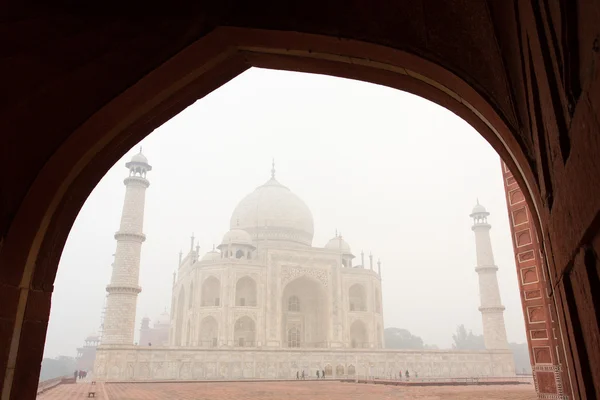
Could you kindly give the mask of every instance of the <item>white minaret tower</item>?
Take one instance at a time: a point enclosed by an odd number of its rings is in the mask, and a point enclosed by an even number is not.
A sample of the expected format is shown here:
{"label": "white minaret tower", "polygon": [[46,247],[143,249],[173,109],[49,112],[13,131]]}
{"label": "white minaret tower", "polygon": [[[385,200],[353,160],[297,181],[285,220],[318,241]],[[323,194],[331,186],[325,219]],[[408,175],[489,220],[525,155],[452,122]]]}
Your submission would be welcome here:
{"label": "white minaret tower", "polygon": [[126,191],[119,231],[114,236],[117,241],[117,245],[110,284],[106,287],[107,295],[102,344],[121,344],[132,345],[134,337],[137,297],[141,290],[139,284],[140,256],[142,244],[146,236],[142,233],[145,201],[145,193],[150,184],[146,177],[146,173],[152,169],[140,148],[140,153],[135,155],[126,165],[129,170],[129,175],[124,181]]}
{"label": "white minaret tower", "polygon": [[486,349],[509,349],[508,344],[503,314],[505,307],[501,304],[501,300],[496,273],[498,269],[494,262],[490,236],[491,225],[487,221],[487,216],[491,215],[477,200],[477,204],[470,215],[473,219],[474,223],[472,229],[475,234],[476,244],[477,266],[475,269],[479,276],[479,284],[481,304],[479,308],[482,314],[484,340]]}

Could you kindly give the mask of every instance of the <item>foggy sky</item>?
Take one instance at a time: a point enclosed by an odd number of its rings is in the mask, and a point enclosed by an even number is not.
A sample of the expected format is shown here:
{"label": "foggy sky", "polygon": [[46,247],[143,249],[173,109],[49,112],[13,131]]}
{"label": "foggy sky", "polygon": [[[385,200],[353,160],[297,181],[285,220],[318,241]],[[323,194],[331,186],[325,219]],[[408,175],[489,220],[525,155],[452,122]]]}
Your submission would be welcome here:
{"label": "foggy sky", "polygon": [[[170,306],[172,278],[180,250],[189,251],[191,233],[199,239],[202,254],[218,244],[228,229],[230,216],[239,200],[270,178],[271,160],[275,158],[277,179],[304,200],[313,213],[316,230],[312,246],[321,247],[340,230],[360,262],[361,249],[382,261],[384,326],[406,328],[427,343],[449,348],[457,325],[462,324],[476,333],[482,332],[474,242],[469,215],[477,199],[490,211],[491,234],[509,342],[525,342],[525,335],[499,157],[487,142],[465,122],[447,110],[417,96],[381,86],[325,76],[256,69],[251,69],[182,112],[142,141],[143,151],[154,169],[147,174],[151,184],[147,191],[141,266],[136,331],[137,336],[143,315],[153,319]],[[45,356],[75,355],[75,347],[82,345],[86,335],[98,329],[116,243],[112,235],[118,230],[125,190],[123,179],[129,174],[124,165],[138,150],[139,144],[121,159],[99,183],[80,212],[65,247],[55,283]]]}

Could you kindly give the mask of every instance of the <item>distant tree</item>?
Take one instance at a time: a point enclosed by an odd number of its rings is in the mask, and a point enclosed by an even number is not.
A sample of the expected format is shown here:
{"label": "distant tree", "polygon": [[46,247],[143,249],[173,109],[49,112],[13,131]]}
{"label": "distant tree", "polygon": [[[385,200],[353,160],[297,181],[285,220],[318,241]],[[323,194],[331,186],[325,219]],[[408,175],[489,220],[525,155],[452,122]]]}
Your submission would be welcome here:
{"label": "distant tree", "polygon": [[422,338],[411,334],[408,330],[394,327],[384,329],[385,347],[389,349],[424,349],[424,344]]}
{"label": "distant tree", "polygon": [[44,358],[42,361],[40,375],[39,380],[42,381],[59,377],[64,376],[72,376],[72,375],[76,368],[76,362],[74,358],[65,356],[60,356],[56,358]]}
{"label": "distant tree", "polygon": [[485,345],[483,335],[474,335],[471,330],[468,333],[464,325],[457,326],[456,334],[453,335],[454,344],[451,346],[455,349],[462,350],[481,350],[485,349]]}
{"label": "distant tree", "polygon": [[515,370],[518,375],[523,373],[527,374],[531,374],[532,372],[530,360],[529,351],[527,343],[509,343],[509,346],[513,353],[515,364]]}

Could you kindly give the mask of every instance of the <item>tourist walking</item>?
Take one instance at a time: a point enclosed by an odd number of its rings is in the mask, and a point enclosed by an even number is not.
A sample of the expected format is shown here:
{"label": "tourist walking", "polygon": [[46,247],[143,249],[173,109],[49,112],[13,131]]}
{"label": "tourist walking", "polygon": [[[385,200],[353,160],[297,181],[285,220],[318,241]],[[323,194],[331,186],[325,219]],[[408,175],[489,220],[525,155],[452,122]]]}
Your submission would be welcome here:
{"label": "tourist walking", "polygon": [[326,378],[325,377],[325,370],[322,370],[322,379]]}
{"label": "tourist walking", "polygon": [[297,371],[296,378],[298,381],[300,378],[300,373],[301,372]]}
{"label": "tourist walking", "polygon": [[316,373],[317,379],[320,379],[320,370],[317,370]]}

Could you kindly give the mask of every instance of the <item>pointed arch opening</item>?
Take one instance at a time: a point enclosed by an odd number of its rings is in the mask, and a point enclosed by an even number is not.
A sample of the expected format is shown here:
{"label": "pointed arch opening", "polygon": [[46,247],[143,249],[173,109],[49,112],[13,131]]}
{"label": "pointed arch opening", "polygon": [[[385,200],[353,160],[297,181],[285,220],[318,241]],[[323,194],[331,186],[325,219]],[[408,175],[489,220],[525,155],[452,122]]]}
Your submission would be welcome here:
{"label": "pointed arch opening", "polygon": [[285,342],[284,347],[313,347],[320,348],[328,346],[329,310],[325,289],[322,283],[306,276],[302,276],[288,283],[283,290],[281,309],[283,310],[281,331]]}
{"label": "pointed arch opening", "polygon": [[216,319],[212,316],[207,316],[202,319],[200,323],[198,339],[198,343],[199,347],[218,347],[218,323]]}
{"label": "pointed arch opening", "polygon": [[361,320],[357,320],[352,323],[350,330],[351,346],[353,348],[366,348],[370,347],[369,344],[367,330],[365,323]]}
{"label": "pointed arch opening", "polygon": [[177,302],[176,322],[175,333],[174,342],[173,340],[175,346],[181,346],[182,344],[184,332],[183,331],[184,314],[185,308],[185,299],[186,301],[185,292],[185,288],[182,286],[180,290]]}
{"label": "pointed arch opening", "polygon": [[190,285],[189,294],[188,310],[189,308],[190,310],[193,306],[194,298],[194,285],[193,280]]}
{"label": "pointed arch opening", "polygon": [[358,283],[351,286],[349,290],[349,311],[366,311],[366,293],[365,289],[363,285]]}
{"label": "pointed arch opening", "polygon": [[248,276],[244,276],[236,281],[236,294],[235,305],[243,307],[253,307],[257,305],[257,286],[255,280]]}
{"label": "pointed arch opening", "polygon": [[213,276],[210,276],[202,283],[201,304],[203,307],[212,306],[220,306],[221,302],[221,284],[220,280]]}
{"label": "pointed arch opening", "polygon": [[239,347],[252,347],[256,346],[256,332],[255,321],[248,316],[243,316],[236,320],[234,327],[234,346]]}

